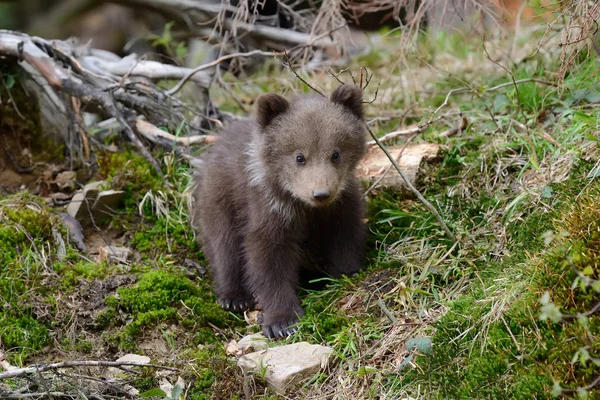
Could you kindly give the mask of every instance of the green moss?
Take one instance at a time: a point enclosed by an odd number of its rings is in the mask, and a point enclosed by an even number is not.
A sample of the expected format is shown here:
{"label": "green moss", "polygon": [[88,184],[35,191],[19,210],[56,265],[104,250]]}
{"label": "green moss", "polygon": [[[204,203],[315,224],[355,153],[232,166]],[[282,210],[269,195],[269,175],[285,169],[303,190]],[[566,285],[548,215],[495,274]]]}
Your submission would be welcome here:
{"label": "green moss", "polygon": [[[200,329],[210,325],[225,327],[230,320],[227,313],[218,306],[207,282],[194,283],[186,277],[177,273],[160,270],[152,270],[143,274],[135,286],[126,288],[119,288],[116,296],[109,297],[106,301],[106,307],[98,316],[96,321],[101,327],[118,326],[122,325],[118,332],[107,338],[123,348],[134,349],[135,338],[140,336],[146,328],[152,328],[162,322],[183,322],[188,328]],[[206,334],[205,341],[211,340]],[[127,319],[132,322],[126,323]]]}
{"label": "green moss", "polygon": [[14,313],[6,313],[0,316],[0,340],[4,348],[10,350],[9,354],[10,358],[18,364],[22,364],[27,357],[31,354],[41,350],[46,345],[50,342],[50,337],[48,328],[30,315],[16,315]]}
{"label": "green moss", "polygon": [[241,386],[241,372],[234,362],[229,361],[225,353],[224,346],[220,343],[204,346],[190,354],[194,365],[192,369],[194,373],[186,377],[186,381],[191,381],[191,387],[188,393],[189,398],[195,400],[206,399],[223,398],[232,399],[243,395],[243,390]]}
{"label": "green moss", "polygon": [[[174,255],[181,255],[185,258],[190,258],[201,259],[201,252],[196,242],[191,228],[187,221],[181,221],[181,223],[165,218],[148,217],[144,224],[144,228],[139,230],[132,236],[130,244],[134,248],[150,257],[167,254]],[[190,250],[196,250],[192,254]]]}
{"label": "green moss", "polygon": [[151,164],[144,158],[136,153],[127,151],[120,153],[100,153],[98,157],[99,173],[101,178],[106,180],[112,189],[125,191],[124,201],[126,209],[136,209],[138,201],[150,190],[156,191],[164,189],[164,183]]}
{"label": "green moss", "polygon": [[73,289],[81,278],[91,280],[105,277],[109,271],[109,264],[105,262],[96,263],[88,261],[80,261],[74,263],[62,262],[54,264],[54,270],[61,275],[61,284],[64,289]]}

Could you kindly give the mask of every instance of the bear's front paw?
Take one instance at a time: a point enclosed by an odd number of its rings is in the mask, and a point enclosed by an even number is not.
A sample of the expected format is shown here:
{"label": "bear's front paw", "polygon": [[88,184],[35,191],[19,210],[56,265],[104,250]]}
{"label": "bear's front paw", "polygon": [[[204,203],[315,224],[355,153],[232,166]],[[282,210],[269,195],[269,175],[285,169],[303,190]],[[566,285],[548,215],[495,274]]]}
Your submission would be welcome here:
{"label": "bear's front paw", "polygon": [[219,306],[225,310],[229,311],[233,311],[235,312],[248,310],[252,308],[256,304],[255,300],[251,297],[245,297],[243,298],[219,298],[218,301]]}
{"label": "bear's front paw", "polygon": [[261,314],[262,320],[263,325],[262,329],[265,336],[274,339],[285,338],[291,335],[300,328],[297,326],[291,326],[299,322],[299,317],[303,315],[304,311],[300,308],[299,310],[296,310],[291,313],[278,313],[274,315],[267,313]]}

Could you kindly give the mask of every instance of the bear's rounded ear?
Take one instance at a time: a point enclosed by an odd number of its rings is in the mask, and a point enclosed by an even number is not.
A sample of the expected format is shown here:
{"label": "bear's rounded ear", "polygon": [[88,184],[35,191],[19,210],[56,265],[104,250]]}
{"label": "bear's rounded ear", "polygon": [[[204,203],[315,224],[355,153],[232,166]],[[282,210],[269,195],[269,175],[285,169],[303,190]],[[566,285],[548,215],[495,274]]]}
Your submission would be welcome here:
{"label": "bear's rounded ear", "polygon": [[275,93],[269,93],[259,97],[257,100],[257,120],[261,128],[264,128],[270,124],[275,117],[284,113],[289,109],[290,105],[287,99]]}
{"label": "bear's rounded ear", "polygon": [[361,89],[354,85],[348,84],[344,84],[340,86],[331,94],[330,99],[333,103],[339,104],[347,109],[360,119],[363,119],[362,93]]}

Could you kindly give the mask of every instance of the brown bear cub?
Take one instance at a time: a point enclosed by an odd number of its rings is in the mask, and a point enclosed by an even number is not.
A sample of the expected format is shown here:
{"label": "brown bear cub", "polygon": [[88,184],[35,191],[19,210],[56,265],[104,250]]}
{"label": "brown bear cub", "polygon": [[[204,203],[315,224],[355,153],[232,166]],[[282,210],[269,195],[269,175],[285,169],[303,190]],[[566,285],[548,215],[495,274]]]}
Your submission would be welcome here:
{"label": "brown bear cub", "polygon": [[361,267],[365,253],[366,229],[364,222],[364,206],[359,183],[354,174],[358,162],[366,150],[361,88],[351,85],[341,85],[327,98],[315,96],[302,96],[289,101],[280,95],[269,93],[258,98],[256,118],[234,122],[225,129],[204,160],[204,166],[196,182],[194,216],[194,224],[202,239],[204,252],[211,266],[217,297],[222,308],[236,312],[250,308],[257,302],[262,306],[264,335],[273,338],[288,336],[297,329],[292,327],[304,313],[296,294],[300,268],[319,271],[334,277],[357,272]]}

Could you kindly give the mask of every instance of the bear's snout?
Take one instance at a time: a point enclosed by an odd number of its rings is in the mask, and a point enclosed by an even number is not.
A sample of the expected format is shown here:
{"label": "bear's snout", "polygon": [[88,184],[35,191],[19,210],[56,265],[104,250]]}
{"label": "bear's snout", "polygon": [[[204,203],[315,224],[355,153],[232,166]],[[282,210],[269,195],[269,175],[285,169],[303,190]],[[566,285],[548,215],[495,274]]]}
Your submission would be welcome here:
{"label": "bear's snout", "polygon": [[325,188],[321,188],[319,189],[315,189],[312,194],[313,195],[313,199],[317,201],[318,202],[322,202],[326,201],[331,197],[331,193],[329,189]]}

